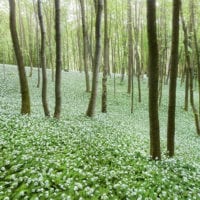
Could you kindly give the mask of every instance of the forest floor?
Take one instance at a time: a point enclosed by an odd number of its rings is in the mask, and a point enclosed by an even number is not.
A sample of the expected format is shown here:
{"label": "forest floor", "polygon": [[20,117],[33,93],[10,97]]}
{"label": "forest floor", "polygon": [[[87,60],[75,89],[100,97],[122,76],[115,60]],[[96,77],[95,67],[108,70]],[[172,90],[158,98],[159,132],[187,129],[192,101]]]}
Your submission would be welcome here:
{"label": "forest floor", "polygon": [[[142,102],[138,103],[137,85],[134,89],[134,113],[130,114],[130,97],[127,93],[126,82],[120,84],[120,78],[116,77],[116,93],[114,97],[113,77],[108,79],[108,114],[101,114],[101,79],[99,83],[99,94],[95,117],[91,119],[85,116],[89,97],[85,90],[84,73],[72,72],[62,72],[62,118],[58,121],[52,118],[48,119],[44,117],[41,100],[41,88],[37,88],[37,70],[35,69],[32,77],[28,77],[30,89],[32,114],[28,116],[20,116],[20,98],[18,74],[15,66],[6,66],[5,80],[3,74],[2,65],[0,71],[0,200],[19,199],[49,199],[67,200],[100,199],[104,200],[121,199],[155,200],[160,199],[200,199],[200,139],[195,132],[194,119],[191,111],[187,112],[183,111],[184,99],[184,87],[178,83],[176,124],[176,154],[173,159],[169,159],[165,156],[166,150],[166,132],[167,118],[168,86],[163,86],[163,98],[160,108],[160,127],[162,152],[162,161],[149,161],[149,133],[148,110],[148,97],[147,80],[142,80]],[[48,98],[51,114],[54,110],[54,82],[48,79]],[[49,79],[52,73],[48,72]]]}

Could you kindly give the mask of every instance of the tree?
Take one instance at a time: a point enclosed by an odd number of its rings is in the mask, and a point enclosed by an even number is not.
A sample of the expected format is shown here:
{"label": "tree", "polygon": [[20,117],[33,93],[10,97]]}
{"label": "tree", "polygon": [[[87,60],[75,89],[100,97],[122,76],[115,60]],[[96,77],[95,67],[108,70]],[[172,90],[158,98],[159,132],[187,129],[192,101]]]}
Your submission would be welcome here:
{"label": "tree", "polygon": [[15,0],[9,0],[10,14],[10,29],[13,45],[16,58],[18,67],[18,71],[20,83],[21,99],[22,97],[21,106],[21,114],[30,114],[31,111],[30,106],[30,100],[28,82],[27,80],[25,68],[23,60],[23,56],[20,48],[18,36],[16,26],[16,7]]}
{"label": "tree", "polygon": [[60,0],[55,0],[55,31],[56,49],[56,66],[55,83],[55,105],[54,118],[60,119],[61,107],[61,38],[60,21]]}
{"label": "tree", "polygon": [[88,107],[86,114],[87,116],[92,117],[93,117],[95,110],[97,94],[98,82],[99,69],[100,61],[101,42],[101,23],[103,4],[103,0],[98,0],[97,10],[96,15],[96,21],[95,38],[96,42],[95,47],[95,54],[93,70],[92,87],[91,95]]}
{"label": "tree", "polygon": [[35,62],[38,69],[38,79],[37,86],[39,89],[40,85],[40,71],[39,56],[39,34],[38,32],[39,28],[38,15],[36,7],[38,6],[35,6],[35,0],[32,0],[33,8],[34,16],[36,25],[35,28],[35,56],[36,60]]}
{"label": "tree", "polygon": [[47,32],[47,43],[49,48],[48,49],[48,56],[46,62],[50,66],[52,74],[51,72],[51,79],[53,83],[55,78],[54,67],[55,67],[54,65],[55,55],[52,46],[53,46],[52,43],[52,37],[53,39],[52,34],[53,36],[52,31],[53,31],[52,20],[54,18],[54,14],[55,14],[53,11],[52,6],[53,8],[52,3],[53,3],[52,1],[48,1],[48,5],[47,3],[44,8],[45,8],[44,11],[46,22],[47,26],[46,24]]}
{"label": "tree", "polygon": [[107,0],[104,0],[104,63],[103,70],[102,87],[102,112],[105,113],[107,112],[107,79],[109,63],[109,45],[108,30],[108,26],[107,9]]}
{"label": "tree", "polygon": [[176,84],[177,79],[178,65],[178,56],[179,36],[179,16],[180,4],[180,0],[174,0],[173,3],[173,13],[172,34],[171,61],[170,76],[169,95],[168,114],[167,134],[167,148],[168,154],[171,158],[174,154],[174,145],[175,127],[175,120],[176,100],[176,88],[177,82]]}
{"label": "tree", "polygon": [[47,85],[46,68],[46,63],[45,52],[45,48],[46,34],[44,25],[42,12],[41,5],[41,0],[38,0],[38,16],[40,25],[41,35],[41,41],[40,58],[40,65],[42,68],[42,102],[45,116],[49,117],[50,115],[48,107],[47,98]]}
{"label": "tree", "polygon": [[159,122],[158,107],[158,76],[159,72],[158,63],[158,46],[157,42],[156,21],[156,4],[155,6],[156,1],[154,0],[147,0],[147,29],[148,39],[149,61],[149,111],[150,133],[150,154],[153,160],[160,159],[161,159],[160,140]]}
{"label": "tree", "polygon": [[195,25],[195,21],[196,21],[198,20],[195,20],[194,7],[194,0],[191,0],[190,3],[191,17],[191,21],[193,25],[193,31],[194,43],[196,54],[197,70],[197,75],[198,79],[197,77],[198,83],[198,92],[199,98],[198,96],[199,100],[198,98],[199,107],[198,109],[199,111],[199,116],[200,114],[200,52],[198,42],[198,38],[197,33],[198,33],[197,29]]}
{"label": "tree", "polygon": [[183,19],[182,6],[180,11],[182,24],[182,27],[184,35],[184,47],[186,62],[186,67],[188,71],[189,80],[190,98],[190,105],[191,105],[194,116],[195,123],[196,129],[197,134],[200,135],[200,128],[199,117],[198,110],[196,108],[194,100],[193,87],[193,71],[191,63],[191,59],[189,51],[190,43],[189,39],[187,26],[186,26],[184,18]]}
{"label": "tree", "polygon": [[79,0],[81,9],[81,13],[82,25],[83,41],[83,52],[84,68],[85,73],[86,87],[86,92],[90,92],[90,84],[88,68],[88,48],[89,50],[88,43],[88,34],[86,24],[85,9],[85,5],[84,0]]}
{"label": "tree", "polygon": [[131,89],[133,89],[132,87],[133,71],[133,41],[132,24],[132,13],[131,0],[129,0],[127,1],[128,7],[128,23],[127,27],[128,31],[128,91],[129,95],[131,93]]}

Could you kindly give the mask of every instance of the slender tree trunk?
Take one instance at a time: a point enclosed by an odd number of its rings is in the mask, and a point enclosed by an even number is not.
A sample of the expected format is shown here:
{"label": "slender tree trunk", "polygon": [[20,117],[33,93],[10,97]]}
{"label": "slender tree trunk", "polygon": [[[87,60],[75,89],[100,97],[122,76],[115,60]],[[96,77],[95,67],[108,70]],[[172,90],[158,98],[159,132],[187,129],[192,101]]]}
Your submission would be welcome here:
{"label": "slender tree trunk", "polygon": [[127,91],[130,95],[131,93],[131,89],[133,74],[133,70],[132,72],[133,66],[133,42],[132,25],[132,15],[131,0],[128,0],[128,27],[127,26],[128,30],[128,91]]}
{"label": "slender tree trunk", "polygon": [[160,140],[159,122],[158,107],[158,78],[159,74],[158,61],[158,46],[157,42],[156,23],[156,1],[154,0],[147,0],[147,25],[149,56],[149,111],[150,133],[150,154],[153,160],[160,159],[161,159]]}
{"label": "slender tree trunk", "polygon": [[36,65],[38,69],[37,71],[38,73],[38,77],[37,88],[41,87],[40,86],[40,71],[39,56],[39,36],[38,31],[39,29],[38,16],[36,7],[38,6],[35,6],[35,0],[32,0],[33,7],[34,11],[34,16],[36,24],[35,31],[35,38],[36,36],[35,47],[36,61]]}
{"label": "slender tree trunk", "polygon": [[10,12],[10,28],[13,45],[15,53],[18,66],[18,70],[20,83],[20,88],[22,100],[21,105],[21,114],[30,114],[30,100],[28,83],[26,75],[25,67],[24,65],[22,53],[20,48],[18,36],[16,26],[16,7],[15,0],[9,0]]}
{"label": "slender tree trunk", "polygon": [[53,83],[55,78],[54,61],[55,60],[54,53],[52,47],[52,21],[53,17],[55,17],[53,12],[52,11],[52,1],[49,1],[48,8],[50,9],[44,9],[46,18],[47,28],[47,39],[49,50],[49,59],[48,59],[51,70],[51,80]]}
{"label": "slender tree trunk", "polygon": [[114,99],[116,96],[116,60],[115,62],[116,54],[116,39],[113,41],[111,41],[111,49],[112,53],[111,51],[112,55],[112,71],[114,75],[113,82],[113,87]]}
{"label": "slender tree trunk", "polygon": [[24,21],[20,15],[20,17],[22,32],[22,37],[24,38],[22,38],[24,45],[24,53],[26,56],[26,62],[29,67],[30,67],[30,70],[29,77],[33,76],[31,75],[33,66],[31,65],[33,65],[30,52],[30,45],[29,47],[31,36],[30,38],[31,30],[30,32],[31,27],[30,29],[31,24],[31,20],[29,21],[28,22],[29,18],[28,13],[26,9],[26,15],[28,23],[28,28],[27,26],[28,32],[28,42],[26,36],[25,32],[26,34],[26,29],[24,25]]}
{"label": "slender tree trunk", "polygon": [[141,63],[139,51],[138,45],[139,47],[139,38],[140,28],[139,30],[140,24],[141,19],[140,21],[141,6],[140,6],[136,0],[135,5],[135,19],[134,26],[135,42],[134,48],[135,52],[135,59],[136,71],[138,86],[138,101],[140,104],[141,100],[141,86],[140,82],[141,72]]}
{"label": "slender tree trunk", "polygon": [[[133,113],[134,109],[134,80],[133,75],[132,73],[131,84],[131,113]],[[132,67],[131,71],[133,72],[134,68],[133,70],[133,64]]]}
{"label": "slender tree trunk", "polygon": [[88,48],[89,50],[88,43],[88,36],[86,24],[85,15],[85,7],[84,7],[85,5],[84,0],[79,0],[81,8],[82,21],[82,25],[83,39],[83,51],[84,67],[85,74],[86,88],[86,92],[90,92],[90,84],[88,68]]}
{"label": "slender tree trunk", "polygon": [[200,135],[200,129],[199,118],[198,111],[195,106],[194,100],[193,87],[193,72],[191,64],[189,51],[188,46],[189,48],[188,31],[183,17],[182,8],[181,10],[181,14],[182,26],[184,34],[184,41],[185,53],[187,65],[188,70],[189,74],[189,81],[190,97],[190,102],[194,116],[194,118],[196,129],[197,134]]}
{"label": "slender tree trunk", "polygon": [[173,20],[172,35],[171,62],[170,79],[169,92],[169,96],[168,115],[167,136],[167,148],[168,154],[170,157],[174,156],[174,149],[175,125],[175,121],[176,101],[176,90],[177,80],[178,64],[179,56],[178,56],[179,36],[179,18],[180,4],[180,0],[174,0],[173,3]]}
{"label": "slender tree trunk", "polygon": [[[124,81],[125,71],[125,67],[123,66],[121,69],[121,77],[120,82],[123,83]],[[124,65],[124,63],[122,64]]]}
{"label": "slender tree trunk", "polygon": [[96,41],[95,50],[95,64],[93,68],[92,88],[92,90],[91,95],[88,107],[86,114],[89,117],[93,117],[95,112],[96,100],[97,96],[98,80],[99,71],[100,61],[101,42],[101,22],[102,14],[103,4],[103,0],[98,0],[98,7],[96,17],[96,22],[95,37]]}
{"label": "slender tree trunk", "polygon": [[102,112],[105,113],[107,112],[107,77],[108,73],[109,59],[109,44],[108,31],[108,27],[107,10],[107,0],[104,0],[104,66],[103,70],[102,87]]}
{"label": "slender tree trunk", "polygon": [[196,54],[197,68],[197,72],[198,88],[198,92],[199,98],[198,96],[199,100],[198,98],[199,108],[199,116],[200,114],[200,52],[198,42],[197,31],[195,25],[194,7],[194,3],[193,0],[191,2],[191,10],[192,18],[193,30],[194,42]]}
{"label": "slender tree trunk", "polygon": [[60,119],[61,107],[61,36],[60,19],[60,0],[55,0],[55,31],[56,49],[56,66],[55,83],[55,105],[54,118]]}
{"label": "slender tree trunk", "polygon": [[41,6],[41,0],[38,0],[38,16],[40,24],[41,36],[41,42],[40,59],[40,65],[42,68],[42,102],[45,116],[48,117],[50,116],[47,100],[47,84],[46,67],[45,49],[45,46],[46,36],[45,29],[43,19],[42,11]]}
{"label": "slender tree trunk", "polygon": [[32,30],[33,25],[32,20],[32,14],[30,8],[29,11],[29,16],[27,11],[27,17],[29,17],[29,21],[28,32],[29,32],[28,37],[28,52],[30,63],[30,68],[29,77],[32,77],[33,69],[33,63],[34,65],[33,60],[33,40],[32,33],[33,35]]}
{"label": "slender tree trunk", "polygon": [[185,85],[185,91],[184,106],[184,110],[187,111],[188,111],[189,97],[189,81],[190,83],[189,76],[189,71],[186,63],[185,65],[185,74],[186,78]]}
{"label": "slender tree trunk", "polygon": [[76,32],[77,36],[77,44],[78,50],[77,48],[78,54],[78,61],[79,71],[81,74],[82,70],[82,52],[81,37],[81,33],[80,29],[81,25],[80,21],[81,19],[80,15],[79,10],[78,4],[76,4],[76,9],[77,15],[76,13],[77,28]]}

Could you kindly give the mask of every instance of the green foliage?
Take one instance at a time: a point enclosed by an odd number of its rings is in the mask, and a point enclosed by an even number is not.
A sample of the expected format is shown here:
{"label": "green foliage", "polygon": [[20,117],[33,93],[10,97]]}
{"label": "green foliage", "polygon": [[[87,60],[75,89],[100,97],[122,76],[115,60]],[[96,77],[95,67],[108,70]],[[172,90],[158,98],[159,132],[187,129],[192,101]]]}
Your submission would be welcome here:
{"label": "green foliage", "polygon": [[[43,114],[40,89],[36,88],[37,82],[37,70],[29,80],[33,112],[31,116],[19,116],[20,100],[18,79],[16,67],[6,67],[6,81],[3,80],[3,72],[0,71],[0,183],[0,199],[29,199],[33,200],[42,199],[109,199],[200,199],[199,189],[200,181],[199,153],[200,149],[199,140],[195,135],[195,131],[192,114],[184,112],[182,108],[184,92],[184,88],[179,86],[177,96],[178,104],[177,108],[176,157],[168,160],[163,154],[163,160],[156,162],[149,160],[148,108],[147,103],[147,82],[142,82],[143,100],[141,104],[137,103],[137,94],[135,94],[134,114],[130,115],[130,100],[126,92],[126,84],[120,84],[120,78],[117,77],[116,99],[113,95],[113,79],[109,79],[108,114],[102,114],[98,112],[96,117],[92,119],[84,117],[89,95],[84,92],[84,74],[69,72],[63,72],[62,95],[63,93],[62,117],[60,121],[44,118]],[[166,149],[166,135],[167,87],[164,86],[163,102],[160,111],[162,149]],[[52,112],[54,104],[54,83],[49,82],[49,101]],[[100,112],[100,100],[97,108]]]}

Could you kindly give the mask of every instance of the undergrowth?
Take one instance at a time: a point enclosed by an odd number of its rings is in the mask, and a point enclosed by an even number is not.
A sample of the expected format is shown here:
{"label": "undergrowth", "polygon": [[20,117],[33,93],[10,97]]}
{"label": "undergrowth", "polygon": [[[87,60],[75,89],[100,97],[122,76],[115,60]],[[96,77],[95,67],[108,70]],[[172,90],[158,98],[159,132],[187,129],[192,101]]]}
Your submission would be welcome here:
{"label": "undergrowth", "polygon": [[[33,75],[29,80],[32,114],[28,116],[20,116],[20,98],[18,78],[15,66],[8,66],[6,70],[6,79],[3,78],[3,72],[0,73],[0,199],[7,200],[29,199],[33,200],[42,199],[74,200],[93,199],[111,200],[118,199],[150,199],[200,199],[200,151],[199,138],[196,136],[192,113],[183,111],[184,88],[178,84],[176,126],[176,154],[173,159],[169,159],[165,156],[166,148],[166,132],[167,116],[168,86],[163,86],[163,99],[160,109],[161,142],[163,155],[161,161],[154,162],[149,159],[149,142],[148,97],[147,80],[142,80],[142,103],[137,103],[137,90],[134,91],[134,113],[130,114],[130,97],[126,92],[126,83],[120,83],[120,77],[116,77],[116,93],[114,97],[113,77],[108,80],[108,113],[103,115],[100,111],[101,87],[99,93],[95,119],[90,119],[85,116],[89,95],[85,91],[84,73],[72,72],[62,72],[62,116],[59,121],[44,117],[41,100],[41,88],[37,88],[37,73],[35,69]],[[48,87],[48,97],[51,113],[53,113],[54,105],[54,83],[49,80]]]}

